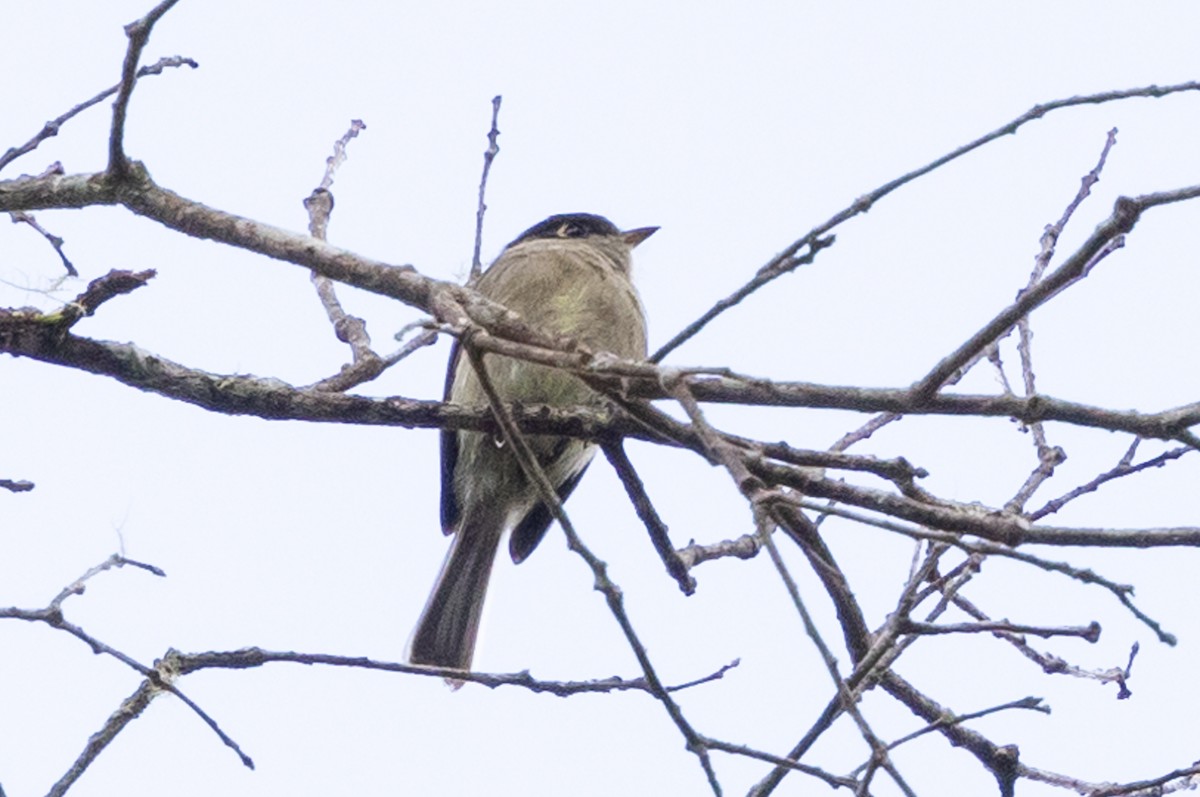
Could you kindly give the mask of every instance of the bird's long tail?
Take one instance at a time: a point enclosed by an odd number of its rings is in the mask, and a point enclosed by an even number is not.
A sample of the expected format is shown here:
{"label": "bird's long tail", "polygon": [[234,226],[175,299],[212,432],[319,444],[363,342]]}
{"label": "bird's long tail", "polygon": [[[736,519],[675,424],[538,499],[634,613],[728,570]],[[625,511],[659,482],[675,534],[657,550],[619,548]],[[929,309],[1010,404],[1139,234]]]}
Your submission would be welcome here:
{"label": "bird's long tail", "polygon": [[408,659],[411,663],[470,670],[483,606],[489,580],[502,532],[490,529],[470,528],[465,524],[455,535],[443,566],[409,643]]}

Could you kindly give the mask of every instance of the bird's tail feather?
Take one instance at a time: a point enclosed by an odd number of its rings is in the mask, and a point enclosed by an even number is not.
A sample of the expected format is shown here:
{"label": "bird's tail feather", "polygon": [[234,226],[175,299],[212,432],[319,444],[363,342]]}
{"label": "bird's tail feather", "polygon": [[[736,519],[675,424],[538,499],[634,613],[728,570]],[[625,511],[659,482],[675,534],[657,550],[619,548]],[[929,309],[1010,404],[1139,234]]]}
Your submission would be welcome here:
{"label": "bird's tail feather", "polygon": [[440,573],[408,645],[408,659],[411,663],[470,670],[486,591],[501,536],[500,531],[467,527],[465,523],[455,535]]}

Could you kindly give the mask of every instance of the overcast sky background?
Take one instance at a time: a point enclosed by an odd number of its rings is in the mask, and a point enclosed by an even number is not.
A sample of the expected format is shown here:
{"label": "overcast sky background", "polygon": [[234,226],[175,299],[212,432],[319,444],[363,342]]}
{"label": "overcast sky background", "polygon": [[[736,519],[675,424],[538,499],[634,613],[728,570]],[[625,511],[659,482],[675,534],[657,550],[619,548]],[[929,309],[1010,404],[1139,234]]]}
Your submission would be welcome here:
{"label": "overcast sky background", "polygon": [[[1190,3],[682,3],[331,3],[184,1],[157,25],[143,62],[181,53],[201,64],[142,81],[132,101],[126,148],[165,187],[209,205],[298,231],[332,145],[355,117],[367,123],[335,181],[331,243],[442,279],[461,279],[470,265],[479,174],[493,95],[502,94],[500,151],[488,189],[485,259],[528,226],[557,211],[602,212],[624,228],[661,225],[634,263],[654,349],[792,241],[864,193],[1052,98],[1196,78],[1200,7]],[[446,549],[438,529],[436,432],[226,418],[79,372],[4,357],[0,362],[0,477],[34,480],[33,493],[0,496],[0,606],[43,607],[66,584],[116,550],[165,569],[166,580],[131,570],[102,575],[66,604],[70,620],[147,664],[165,652],[267,648],[398,659]],[[1200,183],[1200,95],[1061,110],[901,190],[840,230],[835,247],[726,315],[668,359],[781,379],[878,386],[908,385],[1008,303],[1027,279],[1044,225],[1058,218],[1114,126],[1121,130],[1102,179],[1059,245],[1066,255],[1110,212],[1114,198]],[[201,672],[180,683],[258,763],[252,773],[176,698],[159,698],[84,775],[71,794],[707,794],[700,768],[660,705],[642,694],[555,697],[469,685],[453,694],[437,679],[278,664],[254,670]],[[1193,614],[1196,552],[1044,552],[1137,585],[1137,603],[1181,638],[1167,648],[1103,591],[996,560],[966,594],[994,616],[1038,624],[1103,624],[1102,640],[1039,643],[1084,668],[1118,667],[1140,641],[1130,700],[1117,702],[1112,686],[1047,675],[994,639],[935,639],[916,646],[898,669],[946,707],[964,713],[1033,694],[1047,698],[1054,713],[1008,712],[973,724],[997,743],[1019,743],[1025,763],[1098,781],[1151,777],[1196,760],[1200,623]],[[62,268],[52,250],[25,226],[0,225],[0,305],[51,308],[109,269],[158,269],[149,287],[109,303],[75,332],[137,345],[191,367],[310,383],[337,371],[345,358],[302,269],[172,233],[119,208],[37,214],[65,243],[82,276],[44,296]],[[701,733],[783,754],[831,696],[830,682],[766,557],[701,565],[697,595],[686,599],[666,576],[608,466],[598,462],[568,506],[582,536],[611,567],[633,621],[667,682],[693,680],[741,658],[725,679],[681,694],[681,707]],[[1157,410],[1196,400],[1200,228],[1194,203],[1152,210],[1117,254],[1033,317],[1039,389],[1051,395],[1119,409]],[[0,622],[0,783],[9,797],[44,794],[139,680],[128,668],[43,625]],[[477,668],[562,680],[638,674],[636,663],[584,566],[555,532],[521,568],[501,559],[491,588]],[[48,120],[117,80],[127,40],[120,27],[145,13],[150,0],[14,4],[0,32],[0,150],[24,142]],[[855,451],[908,458],[931,471],[925,486],[944,497],[1002,505],[1036,464],[1032,443],[1007,420],[906,419]],[[628,448],[678,546],[748,533],[751,517],[725,474],[688,455],[634,443]],[[1051,522],[1084,526],[1196,525],[1200,469],[1195,456],[1081,499]],[[883,620],[907,574],[913,547],[891,535],[835,522],[824,527],[875,627]],[[848,413],[717,408],[709,416],[728,430],[820,450],[865,419]],[[899,767],[921,795],[991,794],[995,785],[969,755],[931,735],[897,752]],[[58,159],[69,174],[104,168],[110,103],[106,100],[0,176],[39,172]],[[1049,439],[1070,455],[1043,501],[1116,464],[1128,438],[1052,426]],[[448,344],[442,341],[361,390],[370,395],[439,398]],[[363,315],[381,352],[415,311],[344,287],[347,310]],[[867,757],[857,733],[843,723],[814,749],[811,762],[844,773]],[[896,738],[921,724],[885,696],[870,693],[863,704],[881,738]],[[744,794],[766,765],[714,754],[726,794]],[[819,586],[789,549],[803,589],[831,642],[841,639]],[[810,794],[826,787],[793,775],[777,794]],[[992,372],[979,369],[961,389],[998,391]],[[1066,793],[1025,783],[1020,795]],[[880,778],[874,794],[898,793]]]}

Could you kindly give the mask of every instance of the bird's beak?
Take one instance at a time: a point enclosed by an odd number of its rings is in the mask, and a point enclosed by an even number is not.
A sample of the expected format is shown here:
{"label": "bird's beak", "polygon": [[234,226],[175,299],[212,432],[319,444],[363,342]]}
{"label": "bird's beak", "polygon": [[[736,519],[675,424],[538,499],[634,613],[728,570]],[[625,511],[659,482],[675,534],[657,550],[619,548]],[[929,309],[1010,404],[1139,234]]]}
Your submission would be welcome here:
{"label": "bird's beak", "polygon": [[633,248],[641,243],[659,229],[659,227],[645,227],[622,232],[620,234],[626,244]]}

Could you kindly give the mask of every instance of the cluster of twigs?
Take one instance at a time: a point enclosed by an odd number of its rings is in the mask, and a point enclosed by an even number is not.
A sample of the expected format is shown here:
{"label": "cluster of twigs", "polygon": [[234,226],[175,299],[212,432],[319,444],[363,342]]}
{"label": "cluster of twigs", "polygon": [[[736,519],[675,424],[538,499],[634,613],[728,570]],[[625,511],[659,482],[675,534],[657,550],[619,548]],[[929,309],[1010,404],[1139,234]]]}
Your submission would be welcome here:
{"label": "cluster of twigs", "polygon": [[[49,122],[30,141],[0,156],[0,169],[32,151],[78,113],[115,93],[107,169],[93,174],[64,175],[60,167],[0,184],[0,208],[45,234],[73,274],[60,240],[38,227],[32,211],[117,204],[188,235],[218,241],[308,268],[338,338],[351,348],[351,364],[316,385],[296,388],[274,379],[208,374],[130,346],[76,336],[71,327],[105,303],[149,283],[155,272],[110,272],[59,311],[0,310],[0,351],[88,371],[219,412],[326,422],[488,430],[505,437],[559,521],[571,546],[588,564],[641,667],[640,677],[554,683],[519,674],[452,673],[457,680],[559,693],[644,690],[661,703],[703,768],[714,794],[722,791],[710,757],[714,751],[752,757],[772,766],[751,794],[768,795],[787,773],[800,773],[861,794],[883,772],[906,794],[914,793],[890,757],[894,747],[934,731],[975,756],[1008,796],[1021,778],[1052,783],[1091,795],[1141,794],[1193,785],[1200,768],[1184,768],[1144,782],[1096,785],[1027,765],[1014,745],[1000,745],[967,726],[969,719],[1005,709],[1047,710],[1035,697],[970,714],[956,715],[898,675],[892,665],[918,640],[936,634],[989,633],[1037,663],[1046,671],[1116,683],[1123,697],[1133,661],[1104,671],[1087,671],[1035,648],[1029,637],[1097,637],[1100,626],[1066,627],[1020,625],[994,619],[963,595],[985,557],[1000,556],[1108,590],[1165,643],[1175,639],[1132,603],[1132,588],[1066,562],[1028,553],[1022,545],[1147,547],[1200,545],[1200,527],[1118,529],[1057,527],[1041,522],[1072,500],[1117,479],[1170,462],[1198,449],[1199,403],[1146,414],[1085,406],[1036,393],[1028,314],[1081,280],[1121,245],[1142,214],[1159,206],[1200,197],[1200,185],[1123,199],[1080,247],[1050,270],[1058,238],[1100,174],[1116,137],[1110,132],[1097,163],[1056,222],[1047,226],[1029,282],[1011,304],[907,388],[869,389],[764,381],[723,369],[675,369],[658,363],[722,312],[835,244],[831,231],[902,186],[1057,108],[1198,90],[1196,83],[1118,91],[1045,103],[962,147],[868,193],[782,250],[737,291],[718,302],[644,363],[618,361],[529,327],[518,317],[464,287],[427,278],[414,269],[370,260],[325,243],[334,173],[363,124],[356,121],[336,146],[322,181],[307,201],[311,236],[302,236],[201,205],[159,186],[124,151],[125,114],[137,79],[194,61],[177,57],[138,69],[139,60],[154,25],[176,2],[167,0],[127,28],[129,44],[121,83]],[[663,683],[603,563],[579,537],[523,438],[544,431],[599,440],[650,534],[669,574],[689,594],[696,566],[716,558],[770,556],[834,684],[827,706],[786,754],[774,754],[708,737],[687,720],[672,692],[720,678],[728,668],[674,688]],[[1032,433],[1037,463],[1013,498],[997,508],[958,503],[932,494],[917,484],[924,472],[904,461],[853,455],[849,449],[905,414],[1004,416],[1019,419]],[[1,609],[0,617],[46,623],[125,663],[144,678],[50,793],[62,795],[114,737],[163,690],[182,698],[251,767],[253,762],[176,683],[196,669],[256,667],[279,661],[348,666],[436,676],[450,671],[351,657],[251,649],[190,654],[172,650],[153,665],[143,665],[67,621],[62,604],[102,570],[131,564],[161,575],[155,568],[116,556],[86,574],[41,609]],[[751,509],[755,531],[740,538],[675,547],[621,444],[629,436],[687,449],[724,469]],[[870,628],[851,586],[822,538],[820,523],[834,515],[910,537],[920,544],[905,586],[883,625]],[[491,408],[478,410],[413,399],[348,396],[344,391],[373,379],[440,334],[458,336],[488,391]],[[825,452],[735,437],[713,426],[702,411],[705,402],[850,409],[875,415]],[[508,407],[495,395],[480,362],[497,353],[568,369],[613,400],[609,411]],[[1089,480],[1031,510],[1027,505],[1063,459],[1046,432],[1046,420],[1130,434],[1128,454]],[[376,352],[361,320],[344,313],[335,292],[337,281],[385,295],[425,311],[432,318],[412,341],[387,355]],[[779,549],[781,543],[799,548],[835,605],[850,668],[842,670],[831,642],[822,638]],[[830,773],[804,760],[812,746],[840,716],[849,715],[872,751],[869,760],[847,775]],[[882,689],[927,724],[890,744],[874,732],[857,699],[871,689]],[[948,394],[943,390],[986,360],[1006,385],[1000,395]],[[480,190],[474,266],[478,269],[487,173],[497,153],[499,97],[495,99]],[[1015,331],[1020,359],[1019,390],[1010,388],[997,344]],[[1148,438],[1176,443],[1164,454],[1137,461],[1138,444]],[[651,400],[673,401],[686,412],[686,423],[663,412]],[[877,487],[842,479],[848,471],[878,480]],[[954,608],[971,622],[938,622]],[[9,491],[32,489],[28,482],[2,480]]]}

